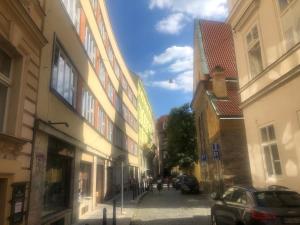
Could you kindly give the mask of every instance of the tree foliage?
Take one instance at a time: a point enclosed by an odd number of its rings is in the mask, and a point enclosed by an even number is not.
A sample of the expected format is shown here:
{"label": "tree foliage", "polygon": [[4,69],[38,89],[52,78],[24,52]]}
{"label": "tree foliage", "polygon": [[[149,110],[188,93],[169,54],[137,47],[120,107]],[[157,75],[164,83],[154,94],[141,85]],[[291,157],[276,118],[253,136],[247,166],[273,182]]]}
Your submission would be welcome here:
{"label": "tree foliage", "polygon": [[188,103],[180,107],[172,109],[168,118],[167,126],[166,131],[168,142],[167,147],[168,155],[168,159],[167,164],[170,168],[178,165],[181,169],[191,169],[194,165],[197,160],[196,144],[195,133],[194,115]]}

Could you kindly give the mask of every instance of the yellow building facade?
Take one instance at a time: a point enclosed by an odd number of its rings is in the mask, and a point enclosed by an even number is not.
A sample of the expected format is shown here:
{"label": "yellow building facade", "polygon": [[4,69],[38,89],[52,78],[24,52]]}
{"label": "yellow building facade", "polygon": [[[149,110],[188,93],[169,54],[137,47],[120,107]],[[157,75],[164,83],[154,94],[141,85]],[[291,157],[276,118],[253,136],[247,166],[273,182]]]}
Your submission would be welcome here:
{"label": "yellow building facade", "polygon": [[37,114],[34,133],[34,141],[32,165],[32,177],[28,221],[30,225],[50,224],[73,224],[82,216],[95,209],[96,205],[120,192],[121,186],[121,160],[125,165],[125,188],[128,184],[129,179],[138,176],[138,122],[137,99],[138,91],[120,52],[110,23],[105,1],[91,0],[45,0],[41,6],[46,14],[42,32],[49,42],[42,52],[41,60]]}
{"label": "yellow building facade", "polygon": [[31,158],[33,141],[34,119],[36,114],[40,61],[41,49],[46,45],[47,41],[42,33],[42,26],[44,19],[44,13],[38,1],[33,0],[29,2],[13,0],[4,0],[0,2],[0,225],[26,224],[26,213],[29,207],[31,164]]}
{"label": "yellow building facade", "polygon": [[249,156],[253,186],[266,187],[270,185],[283,185],[299,192],[300,168],[300,97],[299,93],[300,81],[300,0],[265,0],[261,1],[255,0],[229,0],[229,15],[228,22],[233,30],[239,79],[241,102],[241,106],[244,115]]}
{"label": "yellow building facade", "polygon": [[146,91],[142,79],[133,73],[133,76],[135,79],[138,92],[137,98],[138,122],[139,126],[138,135],[139,159],[140,177],[145,177],[151,175],[157,175],[158,171],[158,166],[157,141],[155,129],[155,120],[151,105]]}

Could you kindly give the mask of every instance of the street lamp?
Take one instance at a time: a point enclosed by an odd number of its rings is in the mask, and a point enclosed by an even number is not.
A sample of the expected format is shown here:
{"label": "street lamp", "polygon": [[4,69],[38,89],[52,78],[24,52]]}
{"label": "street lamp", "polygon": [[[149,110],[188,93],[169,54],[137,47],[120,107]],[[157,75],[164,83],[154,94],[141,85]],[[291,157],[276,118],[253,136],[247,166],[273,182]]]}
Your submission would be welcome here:
{"label": "street lamp", "polygon": [[121,155],[117,158],[120,162],[121,160],[121,214],[123,214],[124,202],[124,166],[125,156],[123,155]]}

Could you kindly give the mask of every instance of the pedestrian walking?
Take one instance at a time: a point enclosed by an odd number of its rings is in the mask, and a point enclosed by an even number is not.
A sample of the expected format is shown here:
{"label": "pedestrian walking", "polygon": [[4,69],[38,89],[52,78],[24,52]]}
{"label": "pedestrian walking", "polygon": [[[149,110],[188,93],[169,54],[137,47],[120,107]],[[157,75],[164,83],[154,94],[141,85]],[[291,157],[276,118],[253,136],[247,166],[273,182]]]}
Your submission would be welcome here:
{"label": "pedestrian walking", "polygon": [[157,189],[160,193],[162,191],[162,187],[163,183],[162,179],[159,177],[158,176],[157,183]]}

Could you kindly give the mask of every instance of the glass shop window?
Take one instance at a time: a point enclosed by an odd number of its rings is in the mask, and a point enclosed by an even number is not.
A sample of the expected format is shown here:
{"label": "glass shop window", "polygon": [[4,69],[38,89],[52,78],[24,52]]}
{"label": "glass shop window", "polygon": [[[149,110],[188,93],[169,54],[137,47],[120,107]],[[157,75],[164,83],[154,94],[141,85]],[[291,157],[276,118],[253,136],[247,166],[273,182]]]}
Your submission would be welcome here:
{"label": "glass shop window", "polygon": [[79,192],[81,197],[87,197],[91,195],[91,172],[92,168],[91,164],[82,162],[80,165],[79,183]]}
{"label": "glass shop window", "polygon": [[50,137],[47,157],[46,172],[43,202],[44,200],[43,215],[46,215],[64,210],[70,207],[70,199],[71,185],[73,154],[74,150],[73,147],[63,142]]}

